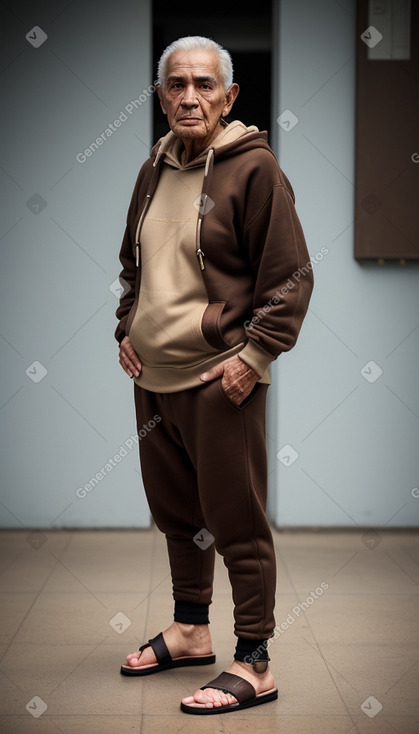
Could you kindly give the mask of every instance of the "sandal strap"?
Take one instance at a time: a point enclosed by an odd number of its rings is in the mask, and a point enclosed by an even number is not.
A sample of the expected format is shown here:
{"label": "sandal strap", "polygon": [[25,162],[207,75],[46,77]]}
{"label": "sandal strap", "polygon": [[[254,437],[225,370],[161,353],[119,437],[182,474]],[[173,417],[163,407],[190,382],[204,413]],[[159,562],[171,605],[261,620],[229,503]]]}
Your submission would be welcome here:
{"label": "sandal strap", "polygon": [[146,643],[139,648],[139,651],[142,652],[146,647],[151,647],[156,656],[157,662],[161,665],[171,662],[172,658],[167,647],[162,633],[159,633],[156,637],[151,639]]}
{"label": "sandal strap", "polygon": [[200,688],[205,691],[205,688],[213,688],[221,690],[226,693],[231,693],[236,698],[239,703],[243,703],[256,697],[256,692],[253,686],[249,682],[237,675],[226,672],[222,672],[219,676]]}

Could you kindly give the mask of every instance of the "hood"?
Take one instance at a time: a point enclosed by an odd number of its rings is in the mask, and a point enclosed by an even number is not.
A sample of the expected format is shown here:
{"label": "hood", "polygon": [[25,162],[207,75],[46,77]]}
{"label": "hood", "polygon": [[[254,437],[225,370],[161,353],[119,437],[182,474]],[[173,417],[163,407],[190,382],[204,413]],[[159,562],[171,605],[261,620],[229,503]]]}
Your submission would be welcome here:
{"label": "hood", "polygon": [[260,132],[256,126],[246,126],[239,119],[227,124],[209,146],[205,149],[194,159],[184,166],[182,162],[182,153],[184,149],[182,140],[171,131],[170,131],[155,144],[151,151],[151,157],[155,157],[154,166],[162,156],[165,162],[176,168],[192,168],[206,164],[208,153],[212,149],[215,160],[231,156],[249,150],[262,147],[272,153],[267,141],[267,132]]}

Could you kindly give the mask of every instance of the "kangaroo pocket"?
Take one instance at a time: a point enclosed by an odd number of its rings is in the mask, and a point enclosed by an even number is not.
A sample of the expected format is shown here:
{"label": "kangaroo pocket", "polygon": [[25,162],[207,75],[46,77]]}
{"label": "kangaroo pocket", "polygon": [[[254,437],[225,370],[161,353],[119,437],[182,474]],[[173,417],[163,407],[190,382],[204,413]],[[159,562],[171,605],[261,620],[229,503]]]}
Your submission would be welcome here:
{"label": "kangaroo pocket", "polygon": [[129,332],[131,342],[141,361],[148,366],[163,367],[173,367],[186,369],[205,360],[213,354],[219,353],[224,345],[217,346],[214,342],[210,343],[203,335],[202,326],[204,315],[208,306],[207,302],[196,302],[192,305],[176,298],[176,294],[164,293],[149,293],[142,291],[135,316]]}
{"label": "kangaroo pocket", "polygon": [[223,336],[221,326],[221,316],[225,305],[225,301],[216,301],[209,304],[204,311],[202,321],[202,331],[206,340],[214,349],[223,350],[232,346],[226,342]]}

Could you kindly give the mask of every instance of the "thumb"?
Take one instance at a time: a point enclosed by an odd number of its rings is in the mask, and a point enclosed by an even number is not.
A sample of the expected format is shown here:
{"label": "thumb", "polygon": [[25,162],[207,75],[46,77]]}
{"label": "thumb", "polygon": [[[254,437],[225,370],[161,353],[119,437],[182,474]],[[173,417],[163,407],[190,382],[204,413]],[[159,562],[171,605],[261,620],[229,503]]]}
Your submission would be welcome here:
{"label": "thumb", "polygon": [[206,372],[200,375],[200,379],[205,382],[213,380],[223,375],[224,371],[224,363],[219,363]]}

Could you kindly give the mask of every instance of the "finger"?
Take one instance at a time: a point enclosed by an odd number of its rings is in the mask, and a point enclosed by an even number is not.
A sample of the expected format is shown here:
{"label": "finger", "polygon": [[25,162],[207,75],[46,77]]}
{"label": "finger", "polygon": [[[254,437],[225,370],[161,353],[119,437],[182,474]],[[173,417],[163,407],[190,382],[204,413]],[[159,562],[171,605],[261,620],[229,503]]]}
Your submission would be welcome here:
{"label": "finger", "polygon": [[239,405],[250,395],[257,380],[253,379],[235,379],[233,378],[225,372],[222,379],[222,387],[224,391],[231,400],[238,405]]}
{"label": "finger", "polygon": [[239,404],[243,398],[241,394],[241,390],[239,385],[230,379],[226,378],[226,373],[224,373],[221,383],[224,392],[233,403]]}
{"label": "finger", "polygon": [[133,377],[133,373],[132,372],[128,366],[120,356],[119,362],[122,368],[127,375],[131,378]]}
{"label": "finger", "polygon": [[137,354],[131,344],[127,336],[121,343],[119,352],[119,356],[121,363],[125,364],[129,369],[135,372],[137,371],[141,371],[141,363]]}
{"label": "finger", "polygon": [[141,365],[139,358],[132,346],[127,345],[123,350],[123,352],[127,358],[130,363],[138,369],[140,369]]}
{"label": "finger", "polygon": [[125,359],[125,364],[130,371],[137,377],[138,377],[141,371],[141,363],[139,362],[133,362],[129,357]]}
{"label": "finger", "polygon": [[139,377],[141,370],[141,364],[139,364],[139,367],[130,360],[128,360],[127,365],[128,370],[132,373],[130,374],[131,378],[132,376]]}
{"label": "finger", "polygon": [[125,373],[131,378],[134,376],[127,366],[120,360],[120,364]]}
{"label": "finger", "polygon": [[128,375],[130,377],[134,377],[132,376],[139,377],[141,370],[141,362],[137,361],[134,363],[127,354],[125,350],[120,350],[120,357],[119,361],[124,370]]}
{"label": "finger", "polygon": [[139,369],[141,369],[141,363],[137,354],[134,349],[128,336],[127,336],[121,341],[120,348],[120,352],[129,360],[133,363],[133,365]]}
{"label": "finger", "polygon": [[224,364],[220,363],[209,370],[205,372],[200,375],[200,379],[203,381],[210,381],[215,379],[223,375],[224,371]]}

